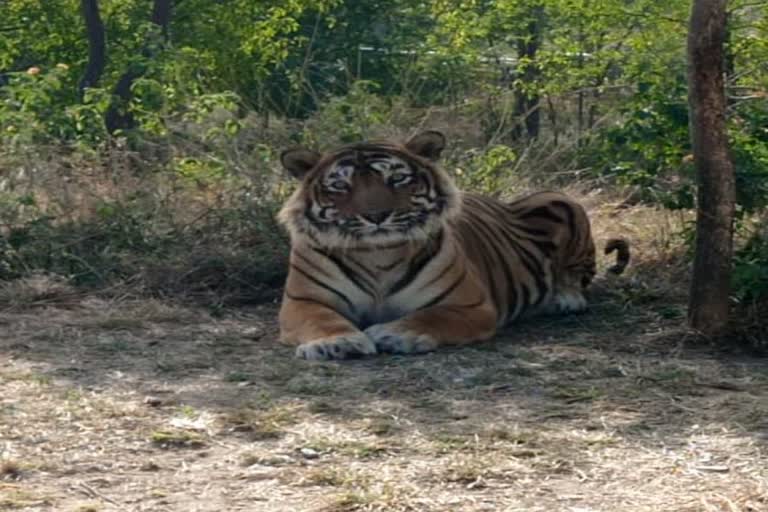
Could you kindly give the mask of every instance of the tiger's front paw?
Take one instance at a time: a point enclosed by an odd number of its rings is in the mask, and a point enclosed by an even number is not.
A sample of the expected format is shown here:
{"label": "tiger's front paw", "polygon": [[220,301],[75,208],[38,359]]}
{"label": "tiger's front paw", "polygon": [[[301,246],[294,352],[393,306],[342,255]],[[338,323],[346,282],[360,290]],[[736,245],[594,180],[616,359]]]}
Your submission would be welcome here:
{"label": "tiger's front paw", "polygon": [[376,349],[380,352],[400,354],[423,353],[435,350],[439,343],[430,335],[403,329],[399,329],[396,325],[390,324],[379,324],[371,326],[364,332],[374,341]]}
{"label": "tiger's front paw", "polygon": [[373,341],[363,333],[355,333],[352,334],[319,339],[298,346],[295,353],[298,358],[309,360],[319,360],[342,359],[375,354],[377,353],[376,347]]}
{"label": "tiger's front paw", "polygon": [[553,299],[553,304],[555,312],[564,314],[573,313],[581,313],[587,311],[587,302],[582,292],[575,290],[567,290],[560,291]]}

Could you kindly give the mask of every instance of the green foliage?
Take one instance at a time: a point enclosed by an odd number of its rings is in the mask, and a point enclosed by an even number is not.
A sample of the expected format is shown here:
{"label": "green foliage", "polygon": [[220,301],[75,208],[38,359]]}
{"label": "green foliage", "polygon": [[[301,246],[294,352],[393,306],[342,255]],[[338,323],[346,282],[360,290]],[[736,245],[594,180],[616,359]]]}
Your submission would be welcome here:
{"label": "green foliage", "polygon": [[61,63],[49,69],[32,67],[25,71],[9,74],[7,86],[0,88],[0,143],[16,147],[20,146],[56,142],[82,142],[89,145],[97,144],[105,139],[103,116],[107,103],[105,96],[97,89],[90,90],[83,103],[75,102],[75,81],[68,66]]}
{"label": "green foliage", "polygon": [[742,219],[738,224],[738,230],[742,238],[747,241],[736,251],[734,258],[734,268],[732,277],[734,298],[740,303],[746,303],[764,301],[768,298],[768,231],[765,226],[765,211],[760,214],[748,219]]}
{"label": "green foliage", "polygon": [[369,139],[373,137],[382,126],[386,124],[388,114],[390,109],[385,99],[373,92],[377,89],[376,84],[366,81],[359,81],[354,83],[346,95],[329,98],[320,109],[306,124],[303,143],[312,146],[328,147],[335,145]]}
{"label": "green foliage", "polygon": [[[77,90],[89,56],[78,0],[8,0],[2,4],[0,65],[0,273],[7,278],[38,270],[60,273],[79,283],[106,283],[145,273],[156,262],[169,261],[199,277],[192,267],[228,274],[246,252],[239,240],[257,238],[252,252],[265,262],[258,272],[268,281],[272,270],[269,244],[285,248],[271,215],[289,187],[281,178],[276,154],[293,141],[320,147],[369,138],[407,135],[419,127],[443,129],[455,145],[446,158],[463,187],[491,194],[509,194],[520,175],[548,183],[553,170],[634,188],[643,200],[681,209],[695,206],[695,186],[688,133],[685,44],[689,0],[510,0],[421,0],[176,1],[167,37],[151,21],[152,1],[100,0],[99,5],[106,32],[106,67],[97,85],[81,96]],[[730,2],[728,61],[729,131],[737,175],[739,212],[745,220],[768,205],[768,19],[763,6],[746,0]],[[764,242],[753,241],[737,255],[736,295],[741,298],[761,295]],[[137,123],[134,129],[107,135],[104,118],[113,101]],[[133,77],[129,102],[115,102],[115,86],[127,73]],[[522,121],[540,115],[540,134],[524,138]],[[210,256],[203,265],[185,259],[202,252]]]}
{"label": "green foliage", "polygon": [[516,153],[506,145],[494,145],[479,153],[470,155],[465,165],[461,165],[456,169],[457,179],[462,188],[477,191],[491,195],[504,194],[508,195],[515,189],[514,184],[510,184],[509,180],[514,177],[510,171],[513,167],[516,160]]}
{"label": "green foliage", "polygon": [[621,118],[598,132],[580,151],[582,164],[590,167],[601,176],[611,177],[621,184],[639,188],[646,200],[658,200],[666,206],[676,208],[691,208],[693,204],[693,191],[692,186],[693,170],[692,161],[686,156],[690,154],[690,141],[688,133],[688,118],[684,76],[677,75],[671,85],[665,82],[645,84],[639,93],[620,108]]}
{"label": "green foliage", "polygon": [[739,203],[744,211],[751,211],[768,206],[768,93],[762,102],[748,101],[741,105],[736,105],[734,114],[730,120],[729,133],[736,174],[738,198]]}
{"label": "green foliage", "polygon": [[733,293],[738,302],[744,302],[764,300],[768,297],[768,239],[757,235],[746,244],[747,245],[736,253],[734,261],[733,282]]}

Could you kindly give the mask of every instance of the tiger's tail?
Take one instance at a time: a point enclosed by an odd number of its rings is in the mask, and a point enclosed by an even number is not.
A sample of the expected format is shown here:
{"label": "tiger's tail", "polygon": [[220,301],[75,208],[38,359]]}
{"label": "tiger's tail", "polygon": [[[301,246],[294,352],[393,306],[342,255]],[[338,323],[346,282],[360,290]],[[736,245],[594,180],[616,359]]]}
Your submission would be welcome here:
{"label": "tiger's tail", "polygon": [[607,255],[615,251],[617,252],[616,259],[616,263],[607,269],[610,273],[618,275],[622,273],[630,262],[630,254],[629,243],[627,240],[619,238],[608,239],[603,252]]}

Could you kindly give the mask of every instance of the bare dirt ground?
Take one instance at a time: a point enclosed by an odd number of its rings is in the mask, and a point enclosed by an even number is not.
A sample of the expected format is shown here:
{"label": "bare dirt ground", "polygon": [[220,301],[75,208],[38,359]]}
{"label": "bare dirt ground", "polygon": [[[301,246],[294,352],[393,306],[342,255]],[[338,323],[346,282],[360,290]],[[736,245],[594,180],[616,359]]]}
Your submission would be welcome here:
{"label": "bare dirt ground", "polygon": [[[0,316],[0,510],[39,511],[471,511],[768,511],[768,366],[765,360],[687,344],[682,305],[674,290],[658,291],[630,277],[596,286],[588,314],[563,318],[540,317],[516,324],[490,343],[416,357],[383,356],[346,362],[312,363],[293,359],[292,350],[276,343],[275,305],[225,310],[222,316],[168,302],[90,297],[6,308]],[[648,247],[640,249],[638,268],[655,273]]]}

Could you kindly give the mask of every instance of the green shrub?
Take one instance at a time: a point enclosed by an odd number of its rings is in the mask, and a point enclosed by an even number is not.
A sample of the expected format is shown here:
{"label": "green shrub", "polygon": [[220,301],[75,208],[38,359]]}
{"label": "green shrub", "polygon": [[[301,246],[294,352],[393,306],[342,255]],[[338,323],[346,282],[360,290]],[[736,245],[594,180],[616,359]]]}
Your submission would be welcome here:
{"label": "green shrub", "polygon": [[765,231],[754,230],[745,245],[736,251],[734,258],[733,281],[733,296],[740,303],[768,301],[768,238]]}

